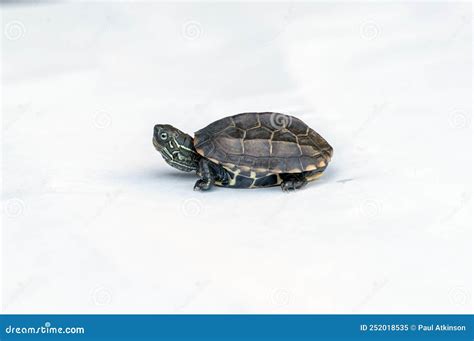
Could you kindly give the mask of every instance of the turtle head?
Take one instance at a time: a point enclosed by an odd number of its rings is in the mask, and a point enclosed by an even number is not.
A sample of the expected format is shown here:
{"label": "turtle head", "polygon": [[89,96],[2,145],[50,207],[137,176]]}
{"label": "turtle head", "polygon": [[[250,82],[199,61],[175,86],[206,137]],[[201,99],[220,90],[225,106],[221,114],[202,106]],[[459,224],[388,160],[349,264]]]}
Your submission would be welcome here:
{"label": "turtle head", "polygon": [[194,147],[193,138],[190,136],[170,125],[164,125],[158,124],[154,126],[153,139],[153,144],[158,152],[159,151],[166,162],[173,167],[183,171],[196,171],[198,168],[199,156]]}

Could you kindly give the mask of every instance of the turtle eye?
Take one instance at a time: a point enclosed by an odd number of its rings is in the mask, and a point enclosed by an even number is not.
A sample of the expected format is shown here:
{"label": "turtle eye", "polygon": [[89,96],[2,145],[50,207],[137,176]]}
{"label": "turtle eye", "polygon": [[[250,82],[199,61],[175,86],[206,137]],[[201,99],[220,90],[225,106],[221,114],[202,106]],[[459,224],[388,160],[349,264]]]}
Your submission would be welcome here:
{"label": "turtle eye", "polygon": [[162,132],[160,135],[160,137],[162,140],[166,140],[168,138],[168,134],[166,132]]}

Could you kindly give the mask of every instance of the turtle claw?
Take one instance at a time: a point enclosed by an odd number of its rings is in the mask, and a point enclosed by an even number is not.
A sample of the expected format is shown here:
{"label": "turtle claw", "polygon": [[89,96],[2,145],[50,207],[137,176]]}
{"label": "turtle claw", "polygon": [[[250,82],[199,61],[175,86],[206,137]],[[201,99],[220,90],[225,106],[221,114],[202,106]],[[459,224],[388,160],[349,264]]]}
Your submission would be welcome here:
{"label": "turtle claw", "polygon": [[211,187],[211,182],[203,180],[204,179],[201,179],[197,180],[194,187],[194,191],[206,191],[210,189]]}
{"label": "turtle claw", "polygon": [[290,191],[294,191],[295,189],[293,182],[293,181],[282,182],[281,187],[282,191],[286,193],[290,193]]}
{"label": "turtle claw", "polygon": [[284,181],[281,184],[281,188],[283,192],[288,193],[295,191],[298,189],[302,188],[307,182],[308,181],[297,179],[292,179]]}

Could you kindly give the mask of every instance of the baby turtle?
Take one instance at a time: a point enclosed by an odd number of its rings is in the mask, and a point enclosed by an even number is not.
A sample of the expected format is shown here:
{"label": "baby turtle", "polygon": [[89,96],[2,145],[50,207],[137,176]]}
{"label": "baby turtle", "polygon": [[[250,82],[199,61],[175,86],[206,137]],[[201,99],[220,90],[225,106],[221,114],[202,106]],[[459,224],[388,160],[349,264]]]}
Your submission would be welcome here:
{"label": "baby turtle", "polygon": [[183,171],[195,171],[200,178],[194,186],[194,190],[208,190],[214,185],[223,187],[244,188],[257,188],[281,185],[283,191],[300,189],[309,181],[317,179],[326,168],[333,154],[333,150],[326,140],[298,118],[278,113],[264,112],[260,113],[243,113],[221,119],[196,132],[194,138],[169,125],[154,125],[153,144],[169,165]]}

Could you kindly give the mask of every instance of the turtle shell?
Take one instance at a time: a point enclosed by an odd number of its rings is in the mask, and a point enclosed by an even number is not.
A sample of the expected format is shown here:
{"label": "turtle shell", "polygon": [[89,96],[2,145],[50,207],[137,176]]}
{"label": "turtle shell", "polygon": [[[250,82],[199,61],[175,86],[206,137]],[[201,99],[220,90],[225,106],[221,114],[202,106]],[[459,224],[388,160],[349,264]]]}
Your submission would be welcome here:
{"label": "turtle shell", "polygon": [[202,156],[235,172],[239,170],[241,174],[262,176],[266,174],[295,173],[325,169],[332,156],[332,147],[317,133],[298,118],[278,113],[263,112],[261,113],[244,113],[233,116],[226,117],[214,122],[195,133],[194,144],[197,151]]}

